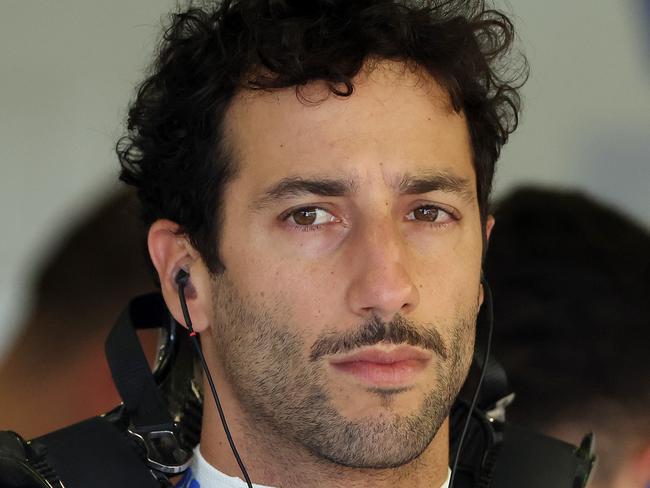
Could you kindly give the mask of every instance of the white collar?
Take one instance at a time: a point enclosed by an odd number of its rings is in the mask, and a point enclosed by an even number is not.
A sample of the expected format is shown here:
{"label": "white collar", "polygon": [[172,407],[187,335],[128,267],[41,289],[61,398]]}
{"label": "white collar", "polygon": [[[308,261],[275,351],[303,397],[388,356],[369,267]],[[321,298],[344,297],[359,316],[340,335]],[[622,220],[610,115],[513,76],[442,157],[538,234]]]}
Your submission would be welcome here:
{"label": "white collar", "polygon": [[[247,488],[246,482],[237,477],[231,477],[221,472],[205,460],[200,451],[199,446],[197,446],[194,452],[194,456],[192,464],[176,488]],[[448,468],[448,475],[446,481],[440,488],[448,488],[450,479],[451,472]],[[254,484],[254,488],[273,488],[267,486]]]}

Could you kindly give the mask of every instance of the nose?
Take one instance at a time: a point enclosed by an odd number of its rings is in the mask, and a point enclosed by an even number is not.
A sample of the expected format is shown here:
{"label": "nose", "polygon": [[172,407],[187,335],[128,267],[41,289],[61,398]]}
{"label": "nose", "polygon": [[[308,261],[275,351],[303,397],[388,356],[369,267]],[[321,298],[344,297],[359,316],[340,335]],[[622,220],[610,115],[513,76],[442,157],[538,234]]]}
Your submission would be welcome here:
{"label": "nose", "polygon": [[352,252],[351,267],[353,276],[346,294],[348,305],[355,314],[366,318],[371,315],[375,314],[387,321],[391,320],[397,312],[405,314],[416,308],[419,302],[419,292],[408,271],[407,254],[403,240],[394,226],[387,224],[360,233],[355,237]]}

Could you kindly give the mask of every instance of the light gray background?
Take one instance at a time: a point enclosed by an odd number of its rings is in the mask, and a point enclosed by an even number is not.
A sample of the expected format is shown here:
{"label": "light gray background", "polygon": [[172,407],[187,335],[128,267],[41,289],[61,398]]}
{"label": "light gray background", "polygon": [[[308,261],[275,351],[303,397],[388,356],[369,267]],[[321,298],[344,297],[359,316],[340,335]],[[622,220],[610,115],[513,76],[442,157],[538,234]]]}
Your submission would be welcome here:
{"label": "light gray background", "polygon": [[[2,228],[0,267],[0,358],[17,333],[16,325],[28,309],[31,273],[54,242],[115,183],[118,165],[112,149],[121,132],[126,109],[159,35],[161,18],[176,3],[171,0],[112,0],[108,2],[81,0],[0,0],[0,221]],[[518,184],[528,182],[583,188],[650,225],[650,52],[648,27],[641,6],[643,0],[613,1],[518,0],[504,8],[513,13],[522,44],[533,70],[525,92],[525,111],[521,127],[503,153],[496,179],[497,196]]]}

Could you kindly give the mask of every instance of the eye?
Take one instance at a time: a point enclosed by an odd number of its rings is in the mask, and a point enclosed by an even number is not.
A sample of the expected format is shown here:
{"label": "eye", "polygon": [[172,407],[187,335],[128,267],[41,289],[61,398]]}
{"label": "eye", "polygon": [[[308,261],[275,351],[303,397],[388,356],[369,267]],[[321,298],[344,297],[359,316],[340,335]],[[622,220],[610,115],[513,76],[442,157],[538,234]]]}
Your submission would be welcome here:
{"label": "eye", "polygon": [[426,205],[417,208],[412,211],[406,216],[406,220],[413,221],[419,221],[431,223],[437,223],[441,224],[450,222],[456,219],[451,213],[433,205]]}
{"label": "eye", "polygon": [[292,211],[284,218],[297,226],[305,227],[310,226],[316,226],[332,222],[336,222],[337,218],[330,213],[319,207],[305,207]]}

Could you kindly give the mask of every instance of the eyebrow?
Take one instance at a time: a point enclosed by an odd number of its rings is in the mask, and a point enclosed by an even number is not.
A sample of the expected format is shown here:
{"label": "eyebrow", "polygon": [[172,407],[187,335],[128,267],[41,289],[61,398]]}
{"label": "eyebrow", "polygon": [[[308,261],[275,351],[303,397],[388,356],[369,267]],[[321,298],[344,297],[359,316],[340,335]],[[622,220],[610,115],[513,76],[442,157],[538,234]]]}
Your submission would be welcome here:
{"label": "eyebrow", "polygon": [[435,191],[439,191],[458,194],[464,199],[469,202],[473,201],[475,197],[470,180],[445,172],[436,172],[436,173],[414,176],[406,174],[402,177],[397,186],[398,190],[400,194],[423,194]]}
{"label": "eyebrow", "polygon": [[339,197],[349,195],[356,191],[356,185],[352,180],[346,179],[316,178],[288,177],[281,180],[270,188],[258,199],[253,203],[253,208],[261,208],[267,206],[276,201],[296,197],[307,195],[316,195],[330,197]]}
{"label": "eyebrow", "polygon": [[[353,179],[318,177],[313,178],[293,177],[288,177],[281,180],[266,190],[262,196],[254,201],[251,206],[255,209],[263,208],[277,201],[308,195],[316,195],[328,197],[341,197],[353,194],[358,190],[358,185]],[[446,172],[438,172],[430,174],[422,174],[415,176],[406,174],[397,180],[397,184],[391,185],[398,193],[410,195],[417,194],[423,194],[435,191],[457,193],[467,201],[472,201],[475,197],[469,180]]]}

